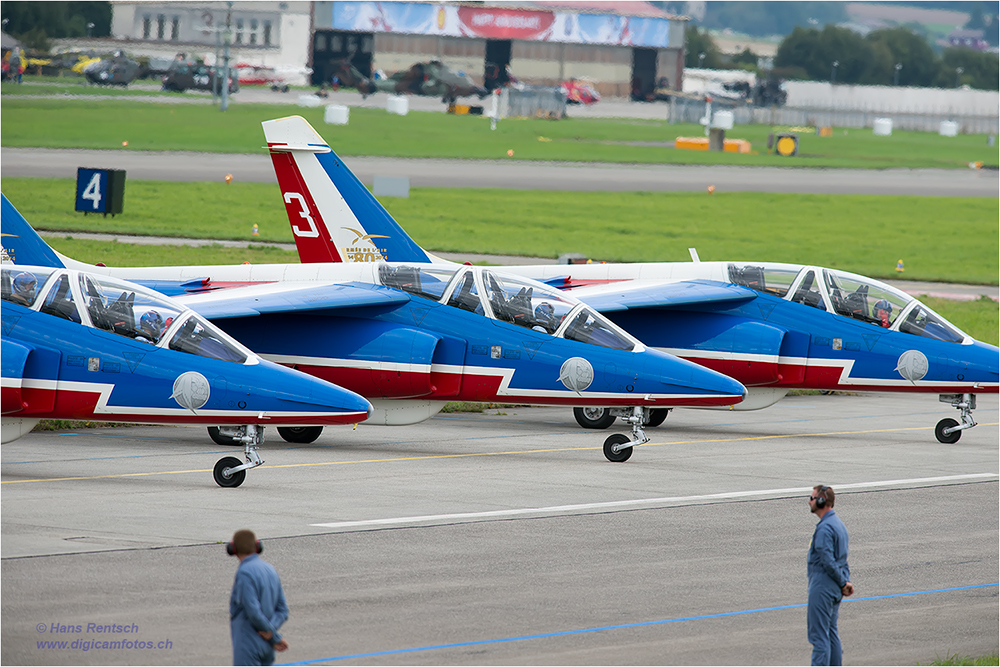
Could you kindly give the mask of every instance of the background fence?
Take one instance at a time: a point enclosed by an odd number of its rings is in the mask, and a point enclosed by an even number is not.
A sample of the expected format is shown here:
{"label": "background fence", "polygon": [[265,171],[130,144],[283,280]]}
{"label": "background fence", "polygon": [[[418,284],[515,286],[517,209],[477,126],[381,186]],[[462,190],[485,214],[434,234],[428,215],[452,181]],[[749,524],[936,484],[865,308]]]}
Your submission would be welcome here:
{"label": "background fence", "polygon": [[[959,134],[1000,134],[1000,117],[996,114],[973,114],[930,108],[926,110],[894,110],[885,105],[873,105],[874,108],[837,108],[835,104],[827,106],[795,106],[791,100],[784,107],[758,108],[744,103],[732,104],[720,101],[713,101],[712,112],[723,109],[733,111],[735,125],[757,124],[780,126],[827,126],[849,128],[872,128],[876,118],[892,118],[893,129],[938,132],[942,121],[957,122]],[[675,97],[670,100],[668,117],[671,123],[698,123],[705,113],[706,104],[702,101]]]}

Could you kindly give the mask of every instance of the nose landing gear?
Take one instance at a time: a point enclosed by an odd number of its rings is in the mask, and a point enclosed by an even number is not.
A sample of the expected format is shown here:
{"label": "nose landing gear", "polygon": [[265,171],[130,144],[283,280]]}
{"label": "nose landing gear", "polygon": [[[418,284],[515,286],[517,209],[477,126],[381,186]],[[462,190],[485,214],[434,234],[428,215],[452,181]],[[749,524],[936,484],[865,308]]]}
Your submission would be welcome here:
{"label": "nose landing gear", "polygon": [[264,427],[250,424],[245,426],[231,427],[219,427],[220,434],[232,439],[234,443],[240,442],[244,444],[244,452],[246,463],[241,464],[239,459],[232,457],[224,457],[217,462],[213,471],[214,479],[219,486],[231,488],[238,487],[244,482],[247,470],[260,466],[264,463],[257,451],[258,447],[264,443]]}
{"label": "nose landing gear", "polygon": [[972,415],[972,410],[976,409],[976,394],[948,394],[939,396],[939,402],[948,403],[960,411],[961,423],[951,418],[942,419],[935,427],[935,435],[939,442],[946,444],[954,444],[960,439],[962,431],[973,427],[977,425]]}
{"label": "nose landing gear", "polygon": [[631,457],[634,447],[645,443],[649,441],[642,428],[646,419],[643,408],[635,405],[630,416],[620,418],[632,427],[632,439],[623,434],[614,434],[608,437],[604,443],[603,450],[607,459],[612,462],[625,462]]}

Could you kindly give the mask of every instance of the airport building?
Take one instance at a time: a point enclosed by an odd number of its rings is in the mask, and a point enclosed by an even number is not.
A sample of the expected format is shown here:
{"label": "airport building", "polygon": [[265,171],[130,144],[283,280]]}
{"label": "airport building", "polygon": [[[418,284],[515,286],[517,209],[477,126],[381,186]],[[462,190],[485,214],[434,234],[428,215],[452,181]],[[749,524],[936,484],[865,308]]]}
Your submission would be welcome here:
{"label": "airport building", "polygon": [[291,83],[329,84],[338,61],[347,59],[366,75],[378,70],[388,73],[409,68],[415,62],[439,60],[482,84],[493,77],[503,83],[509,74],[525,84],[554,85],[571,78],[588,79],[603,96],[650,95],[659,80],[680,89],[683,71],[685,17],[671,15],[646,2],[635,0],[608,2],[599,0],[471,3],[343,1],[305,2],[244,1],[240,2],[133,1],[113,0],[112,39],[90,41],[137,56],[168,59],[180,53],[214,62],[228,36],[231,61],[302,71]]}
{"label": "airport building", "polygon": [[497,78],[502,85],[509,74],[525,84],[555,85],[572,78],[588,79],[603,96],[651,95],[659,78],[678,85],[683,72],[685,17],[671,16],[647,2],[519,2],[463,4],[457,3],[359,1],[315,2],[312,64],[317,80],[333,74],[333,63],[348,57],[361,72],[403,70],[418,61],[439,60],[483,83]]}

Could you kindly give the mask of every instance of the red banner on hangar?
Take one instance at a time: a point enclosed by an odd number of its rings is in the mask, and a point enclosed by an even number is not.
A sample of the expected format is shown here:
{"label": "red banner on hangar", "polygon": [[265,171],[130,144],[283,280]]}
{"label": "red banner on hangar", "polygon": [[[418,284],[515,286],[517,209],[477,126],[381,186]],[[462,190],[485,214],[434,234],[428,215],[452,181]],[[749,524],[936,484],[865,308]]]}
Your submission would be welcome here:
{"label": "red banner on hangar", "polygon": [[459,6],[458,17],[462,35],[498,39],[544,40],[551,29],[556,17],[553,12],[512,10],[482,7]]}

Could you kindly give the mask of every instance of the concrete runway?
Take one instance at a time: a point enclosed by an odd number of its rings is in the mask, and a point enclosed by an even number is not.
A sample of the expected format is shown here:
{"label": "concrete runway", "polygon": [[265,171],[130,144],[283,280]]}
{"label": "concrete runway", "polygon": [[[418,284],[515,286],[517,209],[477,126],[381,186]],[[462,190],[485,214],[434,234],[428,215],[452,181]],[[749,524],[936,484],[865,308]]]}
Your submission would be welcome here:
{"label": "concrete runway", "polygon": [[[409,177],[411,187],[482,187],[582,191],[704,191],[711,183],[719,193],[740,191],[829,194],[868,194],[925,196],[996,197],[1000,189],[1000,173],[994,170],[969,170],[905,169],[871,170],[675,165],[617,165],[586,163],[386,158],[343,155],[345,162],[365,185],[371,185],[375,176]],[[2,175],[75,178],[77,166],[125,169],[129,179],[188,181],[222,180],[229,173],[239,181],[276,183],[270,160],[264,150],[251,154],[150,153],[124,149],[108,151],[3,148]],[[570,106],[567,114],[572,118],[666,119],[667,107],[661,103],[639,103],[610,98],[591,106]],[[275,93],[264,87],[245,87],[231,97],[231,104],[287,104],[289,115],[298,113],[300,93]],[[210,94],[188,90],[185,94],[112,98],[80,94],[97,104],[106,99],[143,103],[212,104]],[[365,98],[355,91],[341,90],[315,102],[365,108],[385,108],[387,96],[379,93]],[[446,107],[435,97],[407,96],[410,110],[446,113]],[[157,90],[157,84],[136,81],[130,88]],[[49,84],[33,84],[44,98]]]}
{"label": "concrete runway", "polygon": [[[717,193],[742,191],[788,193],[980,197],[996,197],[1000,188],[1000,178],[994,170],[959,170],[911,169],[873,170],[746,167],[719,165],[619,165],[582,163],[396,158],[344,156],[344,161],[362,182],[371,186],[375,176],[407,177],[412,187],[462,187],[580,191],[703,191],[712,183]],[[2,175],[15,176],[75,178],[78,166],[126,170],[128,179],[178,181],[221,181],[230,173],[236,181],[277,183],[271,162],[265,151],[253,154],[218,154],[116,150],[101,151],[73,149],[4,148],[2,154]]]}
{"label": "concrete runway", "polygon": [[[407,428],[367,426],[327,430],[314,445],[290,445],[273,435],[262,453],[268,462],[237,489],[216,488],[209,469],[228,449],[214,446],[201,428],[130,427],[33,434],[4,447],[2,466],[2,637],[0,659],[5,664],[230,664],[227,604],[236,560],[225,557],[221,543],[240,527],[254,528],[282,576],[292,613],[284,631],[292,647],[278,662],[315,661],[319,664],[802,664],[810,659],[805,630],[805,554],[814,524],[804,498],[814,483],[828,483],[838,491],[836,510],[850,529],[852,578],[858,591],[840,612],[846,664],[925,664],[940,656],[989,653],[998,647],[998,396],[981,396],[975,416],[981,424],[950,446],[933,438],[934,423],[956,412],[930,395],[792,396],[760,412],[677,410],[624,465],[606,462],[599,448],[610,431],[583,431],[564,408],[505,408],[480,414],[447,414]],[[38,641],[150,641],[155,648],[43,648]],[[86,624],[119,624],[133,633],[95,634]]]}

